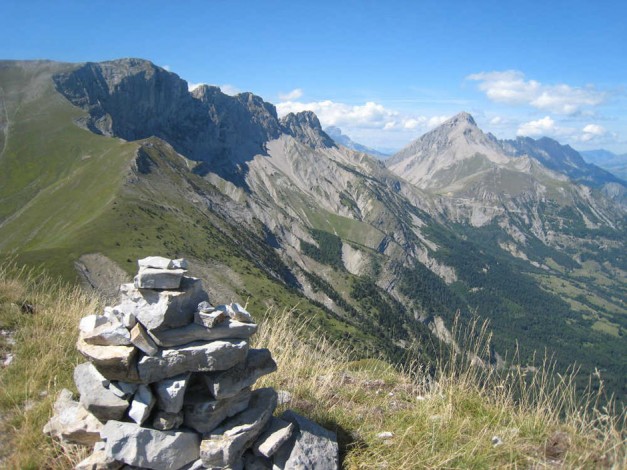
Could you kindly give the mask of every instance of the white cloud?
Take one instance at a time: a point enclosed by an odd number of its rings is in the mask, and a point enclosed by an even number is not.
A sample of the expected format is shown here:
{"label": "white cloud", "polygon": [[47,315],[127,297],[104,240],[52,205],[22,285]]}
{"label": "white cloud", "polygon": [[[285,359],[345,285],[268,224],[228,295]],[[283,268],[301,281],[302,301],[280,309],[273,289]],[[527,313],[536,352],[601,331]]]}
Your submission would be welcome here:
{"label": "white cloud", "polygon": [[171,69],[170,65],[164,65],[161,67],[167,71],[171,71]]}
{"label": "white cloud", "polygon": [[303,90],[299,88],[297,88],[285,94],[279,93],[278,97],[279,96],[280,100],[285,101],[290,101],[299,99],[303,94]]}
{"label": "white cloud", "polygon": [[605,128],[599,125],[595,124],[588,124],[583,128],[583,132],[595,135],[602,135],[606,132]]}
{"label": "white cloud", "polygon": [[206,85],[206,83],[201,83],[203,82],[197,83],[188,82],[188,89],[190,92],[202,85]]}
{"label": "white cloud", "polygon": [[289,100],[276,104],[278,115],[283,116],[291,112],[298,112],[306,110],[314,111],[324,126],[335,126],[347,128],[377,129],[390,130],[426,130],[442,123],[449,117],[443,116],[428,117],[419,115],[408,115],[385,107],[375,102],[369,102],[359,105],[353,105],[327,100],[307,103]]}
{"label": "white cloud", "polygon": [[427,128],[430,129],[434,128],[440,125],[450,118],[452,116],[446,116],[442,115],[440,116],[434,116],[430,118],[427,122]]}
{"label": "white cloud", "polygon": [[307,102],[289,100],[281,102],[276,105],[279,116],[284,116],[289,113],[307,110],[313,111],[318,117],[323,127],[332,126],[340,127],[344,133],[362,144],[385,148],[400,148],[427,131],[439,125],[451,116],[427,116],[402,112],[388,108],[376,102],[370,102],[354,105],[330,100]]}
{"label": "white cloud", "polygon": [[222,84],[224,85],[219,85],[219,87],[224,94],[231,95],[231,96],[239,94],[241,90],[235,86],[230,84]]}
{"label": "white cloud", "polygon": [[528,105],[538,109],[564,115],[570,115],[580,112],[582,108],[597,106],[603,102],[606,95],[592,86],[580,87],[573,87],[567,84],[547,85],[534,80],[527,80],[522,72],[514,70],[483,72],[469,75],[467,79],[479,82],[479,89],[484,92],[490,100],[501,103],[517,105]]}
{"label": "white cloud", "polygon": [[546,135],[555,133],[557,129],[555,125],[555,121],[549,116],[545,116],[544,118],[524,123],[519,127],[517,131],[517,135],[522,136],[530,136],[530,137]]}
{"label": "white cloud", "polygon": [[602,136],[606,134],[606,129],[600,125],[594,124],[588,124],[582,129],[583,133],[579,139],[584,142],[588,142]]}

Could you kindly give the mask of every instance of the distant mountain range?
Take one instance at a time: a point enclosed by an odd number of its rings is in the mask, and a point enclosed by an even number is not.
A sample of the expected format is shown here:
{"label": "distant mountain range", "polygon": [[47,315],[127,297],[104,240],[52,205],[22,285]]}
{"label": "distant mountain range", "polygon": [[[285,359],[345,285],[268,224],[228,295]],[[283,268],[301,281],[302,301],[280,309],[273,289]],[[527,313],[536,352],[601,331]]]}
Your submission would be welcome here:
{"label": "distant mountain range", "polygon": [[358,143],[354,141],[348,136],[342,133],[341,129],[335,126],[328,126],[324,130],[335,142],[348,148],[356,151],[366,153],[375,156],[379,158],[387,158],[389,154],[381,152],[372,148],[366,146]]}
{"label": "distant mountain range", "polygon": [[603,149],[596,150],[580,151],[579,153],[583,156],[585,160],[602,168],[627,181],[627,154],[623,154],[619,155]]}
{"label": "distant mountain range", "polygon": [[93,274],[103,263],[131,274],[136,269],[131,260],[154,254],[189,258],[194,272],[204,278],[213,302],[248,299],[251,310],[294,307],[329,337],[351,346],[358,354],[401,362],[409,356],[431,361],[446,344],[457,311],[464,325],[478,315],[491,323],[494,363],[518,349],[524,363],[547,347],[563,370],[575,360],[587,373],[602,368],[606,384],[622,398],[626,393],[627,270],[625,184],[621,179],[582,160],[577,152],[550,139],[501,140],[480,130],[471,115],[462,112],[383,162],[330,128],[325,133],[314,113],[304,112],[278,118],[274,105],[249,92],[229,97],[215,87],[202,86],[189,92],[185,80],[142,59],[124,59],[100,63],[0,62],[0,253],[28,264],[44,263],[50,270],[98,287],[99,281]]}

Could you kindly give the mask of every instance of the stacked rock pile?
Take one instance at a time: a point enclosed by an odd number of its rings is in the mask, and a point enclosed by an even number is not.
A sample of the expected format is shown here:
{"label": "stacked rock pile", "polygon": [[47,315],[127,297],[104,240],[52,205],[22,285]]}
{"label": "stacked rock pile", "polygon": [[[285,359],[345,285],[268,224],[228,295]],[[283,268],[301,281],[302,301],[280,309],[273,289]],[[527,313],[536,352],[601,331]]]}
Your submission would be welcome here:
{"label": "stacked rock pile", "polygon": [[288,409],[280,418],[272,417],[277,404],[277,393],[271,388],[251,389],[258,378],[277,369],[268,349],[250,349],[248,339],[258,329],[250,313],[237,303],[212,307],[199,279],[186,276],[187,261],[150,257],[138,261],[139,271],[132,284],[122,284],[120,303],[113,307],[106,307],[103,314],[86,316],[80,321],[77,348],[89,361],[75,367],[74,378],[81,400],[73,401],[71,391],[63,390],[55,403],[55,414],[43,430],[63,442],[93,446],[93,453],[78,465],[76,469],[116,469],[123,468],[176,469],[228,468],[233,469],[337,469],[338,451],[335,435]]}

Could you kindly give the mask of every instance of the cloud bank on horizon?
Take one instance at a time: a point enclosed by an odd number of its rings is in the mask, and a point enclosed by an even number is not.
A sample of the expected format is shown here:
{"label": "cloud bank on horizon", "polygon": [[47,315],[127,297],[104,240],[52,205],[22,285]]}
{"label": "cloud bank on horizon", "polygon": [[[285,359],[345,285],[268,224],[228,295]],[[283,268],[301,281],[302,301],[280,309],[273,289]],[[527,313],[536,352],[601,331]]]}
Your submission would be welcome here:
{"label": "cloud bank on horizon", "polygon": [[[599,113],[599,108],[612,101],[614,95],[593,85],[579,87],[564,83],[548,84],[532,79],[527,79],[523,72],[516,70],[505,70],[473,73],[465,77],[466,82],[476,83],[476,89],[488,99],[482,105],[478,103],[471,105],[473,114],[483,129],[494,133],[500,138],[519,136],[537,137],[547,136],[580,148],[591,148],[621,142],[617,132],[609,132],[599,121],[611,119]],[[279,115],[309,110],[317,114],[323,127],[334,126],[341,128],[346,135],[367,145],[385,149],[399,148],[440,124],[454,114],[427,114],[398,109],[373,101],[355,104],[331,100],[309,101],[300,99],[306,94],[303,89],[297,88],[287,93],[281,93],[276,107]]]}

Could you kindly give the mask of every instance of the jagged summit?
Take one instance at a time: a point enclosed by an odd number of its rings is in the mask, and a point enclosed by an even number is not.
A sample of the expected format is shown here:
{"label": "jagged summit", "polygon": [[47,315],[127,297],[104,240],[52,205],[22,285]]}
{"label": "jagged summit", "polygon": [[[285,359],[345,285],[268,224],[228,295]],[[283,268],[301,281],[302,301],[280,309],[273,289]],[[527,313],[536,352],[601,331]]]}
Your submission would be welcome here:
{"label": "jagged summit", "polygon": [[462,111],[448,120],[441,125],[447,125],[450,127],[454,127],[454,126],[467,124],[476,127],[477,125],[474,119],[470,113]]}
{"label": "jagged summit", "polygon": [[440,186],[444,184],[435,177],[438,173],[479,155],[491,162],[499,164],[506,164],[511,157],[506,156],[494,138],[486,134],[479,128],[471,115],[466,112],[461,112],[437,127],[411,143],[388,160],[386,164],[393,171],[409,181],[423,188]]}
{"label": "jagged summit", "polygon": [[290,113],[281,119],[281,124],[285,133],[289,134],[301,142],[314,148],[318,148],[331,147],[335,145],[334,141],[324,132],[317,116],[311,111],[303,111],[298,113]]}

